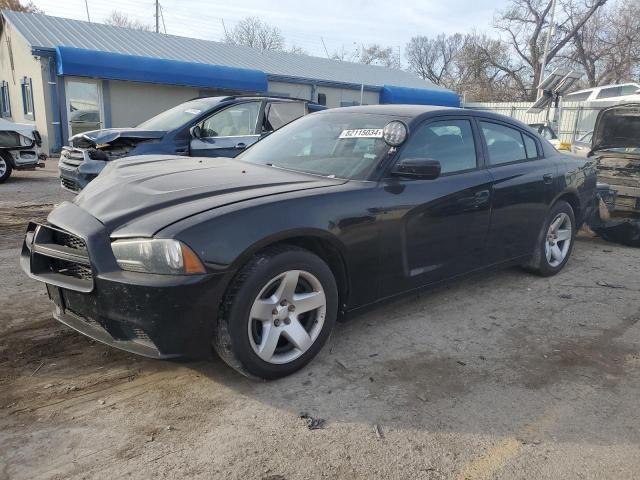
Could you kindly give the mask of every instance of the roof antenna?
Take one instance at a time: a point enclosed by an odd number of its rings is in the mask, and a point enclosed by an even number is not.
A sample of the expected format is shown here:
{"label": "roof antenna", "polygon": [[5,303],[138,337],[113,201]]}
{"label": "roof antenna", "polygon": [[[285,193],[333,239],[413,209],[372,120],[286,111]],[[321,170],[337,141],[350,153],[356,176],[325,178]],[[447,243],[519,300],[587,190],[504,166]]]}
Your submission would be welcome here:
{"label": "roof antenna", "polygon": [[326,45],[322,36],[320,37],[323,45],[327,58],[330,58],[330,56],[327,49]]}
{"label": "roof antenna", "polygon": [[85,5],[86,9],[87,19],[89,23],[91,22],[90,17],[88,4],[88,0],[85,0]]}

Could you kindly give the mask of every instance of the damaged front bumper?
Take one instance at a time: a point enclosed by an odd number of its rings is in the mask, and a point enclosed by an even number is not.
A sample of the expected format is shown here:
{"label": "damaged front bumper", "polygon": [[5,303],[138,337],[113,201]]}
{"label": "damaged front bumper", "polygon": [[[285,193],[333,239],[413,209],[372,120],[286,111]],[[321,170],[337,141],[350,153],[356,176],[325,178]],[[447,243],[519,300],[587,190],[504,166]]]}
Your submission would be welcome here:
{"label": "damaged front bumper", "polygon": [[97,160],[91,158],[87,149],[74,148],[70,147],[63,147],[58,164],[60,179],[62,188],[73,193],[77,193],[87,186],[105,167],[107,163],[105,160]]}

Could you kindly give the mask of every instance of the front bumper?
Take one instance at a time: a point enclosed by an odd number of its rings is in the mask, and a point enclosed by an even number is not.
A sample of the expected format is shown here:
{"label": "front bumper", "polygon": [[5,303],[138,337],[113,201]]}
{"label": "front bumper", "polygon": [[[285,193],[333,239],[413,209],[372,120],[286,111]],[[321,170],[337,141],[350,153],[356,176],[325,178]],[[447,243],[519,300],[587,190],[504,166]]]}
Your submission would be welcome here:
{"label": "front bumper", "polygon": [[[173,358],[177,357],[206,358],[211,355],[211,341],[217,318],[218,306],[223,294],[227,276],[223,273],[187,276],[153,275],[122,271],[117,266],[110,250],[109,237],[99,233],[105,229],[97,220],[75,205],[67,203],[53,211],[49,221],[57,220],[55,224],[40,225],[33,223],[29,225],[21,256],[21,266],[30,277],[46,283],[49,296],[55,305],[54,318],[97,341],[134,353],[155,358]],[[59,219],[71,220],[61,227]]]}
{"label": "front bumper", "polygon": [[87,150],[83,149],[67,147],[64,147],[60,157],[58,165],[62,188],[73,193],[77,193],[88,185],[106,167],[107,162],[103,160],[95,160],[90,158]]}

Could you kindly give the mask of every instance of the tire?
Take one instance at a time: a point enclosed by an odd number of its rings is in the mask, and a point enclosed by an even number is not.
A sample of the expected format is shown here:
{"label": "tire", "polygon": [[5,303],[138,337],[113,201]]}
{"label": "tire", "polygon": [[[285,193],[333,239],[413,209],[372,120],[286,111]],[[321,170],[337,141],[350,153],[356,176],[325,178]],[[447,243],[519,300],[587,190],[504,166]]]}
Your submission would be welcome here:
{"label": "tire", "polygon": [[255,255],[239,272],[232,281],[222,303],[213,342],[214,349],[227,364],[245,375],[268,379],[275,379],[291,374],[304,366],[320,351],[334,327],[338,309],[338,296],[336,282],[331,270],[323,260],[309,251],[293,246],[284,245],[265,250]]}
{"label": "tire", "polygon": [[567,202],[560,200],[552,206],[542,228],[531,261],[524,267],[529,271],[543,277],[553,276],[562,270],[568,261],[571,255],[577,231],[574,213],[572,208]]}
{"label": "tire", "polygon": [[2,183],[8,179],[11,175],[13,169],[11,162],[7,157],[9,154],[4,152],[0,152],[0,183]]}

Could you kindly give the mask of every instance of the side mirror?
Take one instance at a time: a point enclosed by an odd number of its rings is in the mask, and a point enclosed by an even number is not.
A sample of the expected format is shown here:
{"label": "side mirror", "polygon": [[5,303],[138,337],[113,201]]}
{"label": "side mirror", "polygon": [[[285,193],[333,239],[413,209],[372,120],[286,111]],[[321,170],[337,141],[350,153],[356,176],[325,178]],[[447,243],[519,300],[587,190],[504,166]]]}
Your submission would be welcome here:
{"label": "side mirror", "polygon": [[402,159],[393,168],[392,173],[397,176],[419,179],[433,180],[439,177],[441,173],[441,165],[439,161],[430,159]]}
{"label": "side mirror", "polygon": [[190,133],[192,138],[201,138],[202,134],[202,130],[200,126],[198,125],[197,125],[190,128]]}

